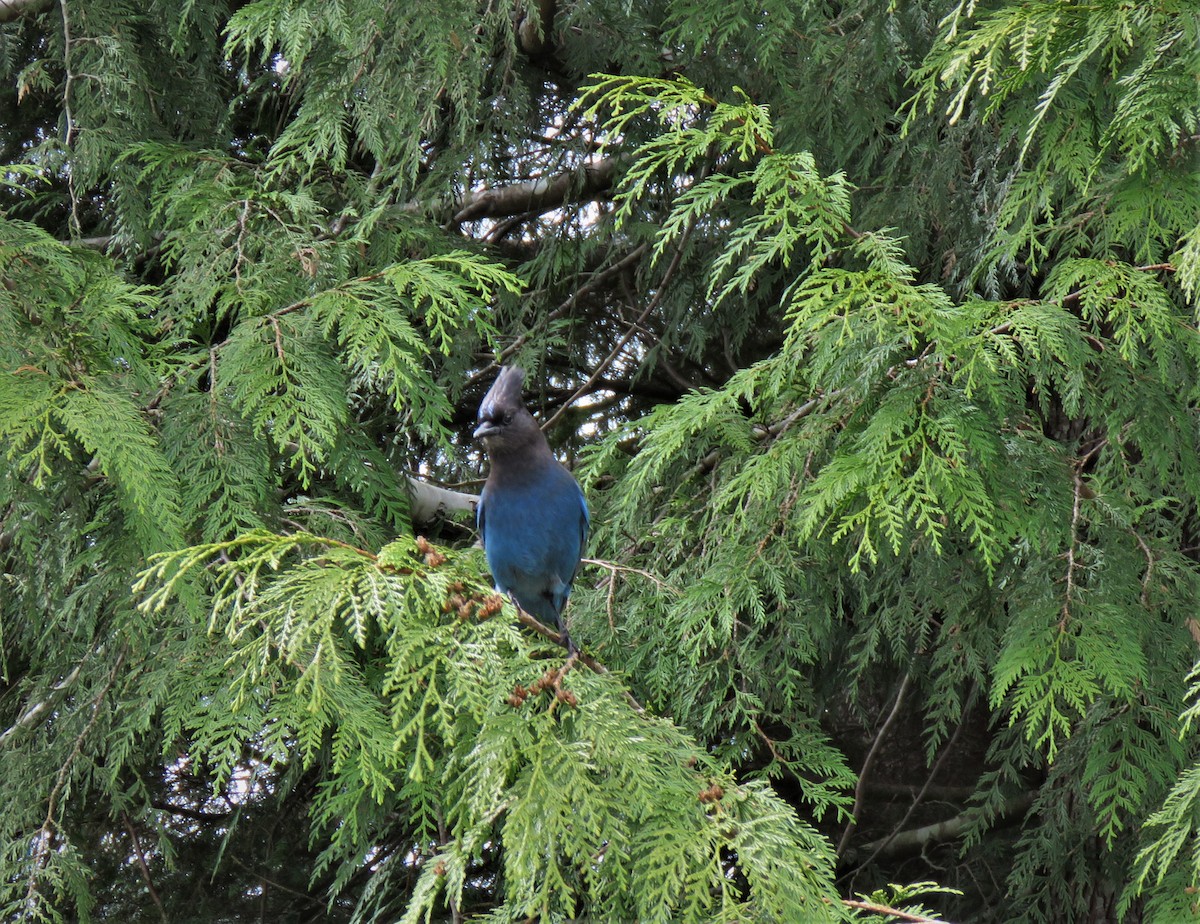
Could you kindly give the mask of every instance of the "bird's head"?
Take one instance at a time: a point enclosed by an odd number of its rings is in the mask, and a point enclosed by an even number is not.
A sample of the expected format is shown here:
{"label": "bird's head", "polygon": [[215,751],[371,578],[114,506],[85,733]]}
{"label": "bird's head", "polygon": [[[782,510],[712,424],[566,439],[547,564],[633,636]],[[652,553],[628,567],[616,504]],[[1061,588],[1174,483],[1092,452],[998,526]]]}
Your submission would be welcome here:
{"label": "bird's head", "polygon": [[521,388],[525,372],[517,366],[504,367],[481,403],[478,413],[478,425],[473,434],[476,439],[481,439],[490,456],[513,452],[528,445],[544,443],[544,439],[532,416],[522,402]]}

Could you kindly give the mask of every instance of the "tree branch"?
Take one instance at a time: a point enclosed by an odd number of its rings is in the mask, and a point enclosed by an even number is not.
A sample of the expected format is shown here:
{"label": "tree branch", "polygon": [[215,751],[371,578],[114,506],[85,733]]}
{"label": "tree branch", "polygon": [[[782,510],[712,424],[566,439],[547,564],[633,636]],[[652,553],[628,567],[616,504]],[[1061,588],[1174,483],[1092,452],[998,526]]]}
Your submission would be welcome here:
{"label": "tree branch", "polygon": [[856,819],[860,812],[865,798],[865,782],[882,742],[898,715],[911,681],[911,670],[902,677],[891,711],[880,728],[864,761],[855,790],[855,799],[851,814],[852,818],[846,827],[837,846],[836,853],[840,858],[845,852],[850,838],[856,827]]}
{"label": "tree branch", "polygon": [[505,217],[528,212],[544,212],[570,203],[591,199],[611,187],[617,169],[628,157],[617,155],[581,165],[567,172],[514,184],[467,193],[457,204],[458,209],[450,224],[455,225],[487,217]]}
{"label": "tree branch", "polygon": [[[933,782],[946,759],[953,749],[966,724],[968,714],[973,707],[978,688],[978,683],[974,683],[967,698],[967,703],[963,710],[963,716],[950,739],[942,749],[931,769],[924,784],[916,795],[902,819],[894,828],[893,835],[898,834],[904,827],[931,788]],[[873,842],[880,845],[859,866],[864,866],[872,862],[891,842],[890,837]]]}
{"label": "tree branch", "polygon": [[864,911],[869,913],[893,917],[903,922],[910,922],[910,924],[946,924],[941,919],[933,918],[927,916],[861,900],[843,899],[842,903],[848,907]]}
{"label": "tree branch", "polygon": [[[558,644],[562,644],[560,632],[550,628],[517,606],[516,607],[519,622]],[[579,650],[568,659],[576,658],[597,674],[609,674],[608,668],[589,654]],[[638,714],[645,714],[645,708],[626,690],[624,694],[627,701]]]}
{"label": "tree branch", "polygon": [[[59,0],[62,23],[63,45],[63,64],[65,75],[63,87],[63,109],[64,131],[62,141],[64,147],[73,154],[73,143],[76,129],[71,100],[72,89],[75,76],[72,66],[72,37],[67,0]],[[76,187],[76,169],[67,170],[67,184],[70,197],[70,219],[69,224],[72,240],[82,237],[79,213],[80,194]]]}
{"label": "tree branch", "polygon": [[432,522],[445,513],[452,511],[470,511],[473,515],[479,500],[478,495],[455,491],[421,481],[410,476],[407,480],[412,502],[411,511],[412,522],[416,525],[424,525]]}
{"label": "tree branch", "polygon": [[32,705],[15,721],[13,725],[0,734],[0,745],[22,728],[30,726],[50,709],[52,695],[62,691],[71,685],[79,675],[82,665],[82,660],[65,678],[53,686],[44,699]]}
{"label": "tree branch", "polygon": [[24,15],[40,13],[49,8],[54,0],[0,0],[0,24],[14,21]]}
{"label": "tree branch", "polygon": [[656,308],[662,299],[668,286],[680,264],[695,222],[690,222],[681,237],[670,264],[665,271],[653,296],[637,319],[629,327],[610,352],[600,363],[586,382],[546,421],[540,426],[543,431],[549,430],[574,402],[589,390],[620,354],[636,333],[638,328]]}
{"label": "tree branch", "polygon": [[[594,271],[583,284],[547,315],[541,323],[548,324],[566,314],[577,302],[580,298],[589,293],[612,276],[616,275],[635,265],[649,248],[648,244],[644,243],[639,245],[612,264]],[[485,378],[489,376],[521,348],[531,335],[529,330],[518,337],[500,353],[496,361],[487,365],[468,380],[467,388],[473,388]]]}
{"label": "tree branch", "polygon": [[151,898],[159,913],[160,919],[165,923],[169,920],[167,916],[159,894],[156,888],[139,838],[127,812],[122,811],[121,818],[126,830],[130,837],[136,861]]}
{"label": "tree branch", "polygon": [[209,824],[227,823],[235,812],[209,812],[158,800],[153,800],[148,804],[158,811],[171,815]]}
{"label": "tree branch", "polygon": [[83,743],[100,718],[102,704],[116,682],[127,653],[122,649],[101,689],[91,702],[91,714],[83,728],[77,736],[70,751],[58,773],[48,799],[45,819],[34,836],[34,855],[28,876],[25,902],[27,908],[37,908],[38,882],[39,877],[48,864],[52,848],[52,840],[58,828],[56,817],[60,797],[66,787],[76,759],[82,752]]}
{"label": "tree branch", "polygon": [[[851,860],[864,853],[882,858],[888,858],[921,851],[929,845],[957,839],[979,816],[979,810],[966,811],[943,821],[902,832],[868,843],[858,850],[849,852],[846,859]],[[1034,802],[1036,794],[1031,792],[1017,795],[1007,800],[998,810],[997,818],[1008,819],[1025,813]]]}

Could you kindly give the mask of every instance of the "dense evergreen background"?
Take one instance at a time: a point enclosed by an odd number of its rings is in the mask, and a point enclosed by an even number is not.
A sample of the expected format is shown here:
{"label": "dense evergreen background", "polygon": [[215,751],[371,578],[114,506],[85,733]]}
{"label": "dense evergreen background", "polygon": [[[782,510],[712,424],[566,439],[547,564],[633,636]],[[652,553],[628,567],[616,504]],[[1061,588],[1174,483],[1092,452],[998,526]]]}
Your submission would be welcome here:
{"label": "dense evergreen background", "polygon": [[[789,0],[252,0],[0,0],[0,864],[0,920],[170,921],[881,920],[888,907],[961,922],[1177,922],[1196,919],[1200,895],[1199,594],[1200,17],[1188,2],[826,3]],[[483,470],[469,435],[477,402],[504,361],[530,368],[530,403],[587,488],[596,530],[569,614],[587,657],[562,674],[563,652],[489,595],[466,504]]]}

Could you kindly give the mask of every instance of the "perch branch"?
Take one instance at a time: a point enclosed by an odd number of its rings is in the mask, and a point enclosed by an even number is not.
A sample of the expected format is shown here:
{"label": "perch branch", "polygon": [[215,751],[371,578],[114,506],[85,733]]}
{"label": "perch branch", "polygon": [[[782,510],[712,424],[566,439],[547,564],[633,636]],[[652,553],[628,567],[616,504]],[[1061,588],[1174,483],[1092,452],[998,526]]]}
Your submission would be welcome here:
{"label": "perch branch", "polygon": [[[562,644],[560,634],[557,630],[551,629],[531,615],[518,607],[517,612],[519,622],[557,644]],[[592,656],[582,651],[577,651],[574,656],[596,674],[609,674],[609,669]],[[634,710],[640,714],[645,714],[645,709],[627,690],[624,695],[627,701]]]}

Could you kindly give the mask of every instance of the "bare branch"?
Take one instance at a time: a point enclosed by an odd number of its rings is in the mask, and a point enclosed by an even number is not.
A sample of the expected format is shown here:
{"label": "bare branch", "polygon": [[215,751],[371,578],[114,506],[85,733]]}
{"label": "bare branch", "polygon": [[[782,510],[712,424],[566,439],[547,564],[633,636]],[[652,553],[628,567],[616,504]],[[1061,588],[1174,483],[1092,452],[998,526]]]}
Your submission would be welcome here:
{"label": "bare branch", "polygon": [[[597,270],[576,290],[563,302],[550,312],[541,323],[543,326],[565,315],[579,299],[597,288],[600,284],[634,266],[649,248],[648,244],[642,243],[612,264]],[[500,353],[496,361],[487,365],[468,380],[467,387],[472,388],[484,379],[488,377],[521,348],[528,339],[531,332],[527,331],[519,336]]]}
{"label": "bare branch", "polygon": [[56,817],[61,795],[67,785],[76,760],[82,752],[83,743],[99,720],[103,702],[115,684],[125,660],[124,649],[118,656],[104,684],[91,703],[91,715],[75,740],[71,751],[59,771],[48,799],[45,820],[34,836],[35,852],[27,881],[26,906],[32,908],[37,907],[38,885],[39,876],[48,864],[52,848],[52,842],[58,828]]}
{"label": "bare branch", "polygon": [[946,924],[942,920],[874,903],[861,900],[843,899],[843,904],[849,907],[875,914],[889,916],[904,922],[911,922],[911,924]]}
{"label": "bare branch", "polygon": [[83,665],[80,661],[64,679],[51,688],[50,694],[44,699],[30,706],[13,725],[0,734],[0,746],[20,729],[31,725],[50,709],[51,701],[51,695],[60,692],[70,686],[78,676]]}
{"label": "bare branch", "polygon": [[[59,0],[62,22],[63,48],[63,63],[65,74],[65,80],[63,86],[63,105],[64,131],[62,141],[63,145],[68,151],[72,151],[76,125],[71,104],[72,88],[75,76],[72,66],[72,37],[67,0]],[[76,187],[76,169],[70,169],[67,173],[67,183],[70,196],[70,227],[72,239],[77,239],[82,236],[79,214],[80,194]]]}
{"label": "bare branch", "polygon": [[505,217],[526,212],[543,212],[571,203],[594,198],[611,187],[618,167],[626,159],[622,156],[613,156],[549,177],[468,193],[459,203],[452,225],[487,217]]}
{"label": "bare branch", "polygon": [[[918,852],[930,845],[957,839],[979,818],[979,809],[966,811],[943,821],[902,832],[868,843],[858,850],[848,853],[845,859],[853,861],[856,856],[865,855],[887,858]],[[1024,815],[1034,801],[1036,793],[1022,793],[1007,800],[998,810],[997,817],[1004,819],[1013,819]]]}
{"label": "bare branch", "polygon": [[850,838],[856,827],[856,819],[861,811],[865,796],[865,781],[883,740],[898,716],[902,704],[911,681],[911,670],[902,677],[891,711],[880,728],[864,761],[855,790],[855,799],[852,811],[852,818],[845,828],[835,851],[840,858],[844,855]]}
{"label": "bare branch", "polygon": [[478,503],[478,495],[454,491],[409,477],[407,480],[412,499],[411,514],[413,524],[424,525],[451,511],[467,511],[473,514]]}
{"label": "bare branch", "polygon": [[127,812],[122,811],[121,818],[126,830],[130,837],[136,861],[150,896],[159,913],[160,918],[164,923],[169,920],[153,880],[140,840]]}
{"label": "bare branch", "polygon": [[648,302],[641,314],[628,328],[607,356],[602,360],[588,380],[547,420],[540,426],[543,431],[549,430],[574,402],[589,390],[619,355],[636,333],[638,328],[656,308],[664,295],[668,286],[680,264],[695,222],[690,222],[681,237],[671,262],[665,271],[652,298]]}
{"label": "bare branch", "polygon": [[0,24],[14,21],[24,15],[30,15],[38,13],[50,8],[53,0],[0,0]]}
{"label": "bare branch", "polygon": [[[932,784],[946,759],[953,749],[966,724],[966,715],[972,707],[978,690],[978,683],[975,683],[968,695],[967,704],[963,710],[964,716],[934,763],[923,786],[915,795],[912,802],[902,819],[894,828],[893,836],[902,831],[917,808],[931,788]],[[869,857],[859,865],[864,866],[872,862],[892,841],[889,837],[873,842],[879,845]]]}

